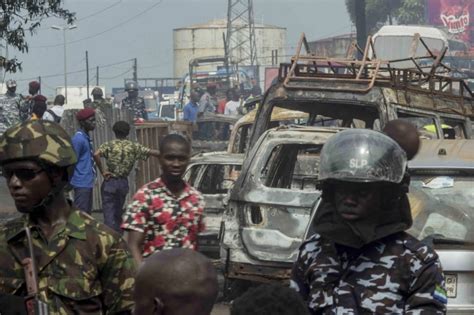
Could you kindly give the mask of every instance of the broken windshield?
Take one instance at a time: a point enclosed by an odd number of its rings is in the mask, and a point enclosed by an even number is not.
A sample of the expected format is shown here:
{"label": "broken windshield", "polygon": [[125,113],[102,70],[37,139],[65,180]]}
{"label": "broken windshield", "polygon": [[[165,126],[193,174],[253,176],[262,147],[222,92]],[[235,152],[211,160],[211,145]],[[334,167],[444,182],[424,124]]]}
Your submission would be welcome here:
{"label": "broken windshield", "polygon": [[436,239],[444,238],[448,239],[474,242],[474,177],[448,176],[443,176],[435,177],[424,176],[412,178],[409,196],[414,222],[413,227],[408,231],[420,240],[435,235]]}

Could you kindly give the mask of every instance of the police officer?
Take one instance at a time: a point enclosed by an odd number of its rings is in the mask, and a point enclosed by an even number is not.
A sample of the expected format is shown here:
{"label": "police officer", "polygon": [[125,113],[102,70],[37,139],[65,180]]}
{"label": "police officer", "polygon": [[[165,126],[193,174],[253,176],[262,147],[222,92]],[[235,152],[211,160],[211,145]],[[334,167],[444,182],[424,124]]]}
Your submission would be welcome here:
{"label": "police officer", "polygon": [[96,116],[97,122],[100,126],[105,124],[106,120],[106,112],[107,108],[111,108],[111,103],[107,102],[108,101],[103,98],[103,92],[101,88],[99,87],[94,87],[91,92],[93,99],[93,101],[88,105],[91,107],[95,109],[96,111]]}
{"label": "police officer", "polygon": [[20,121],[19,116],[19,97],[16,93],[17,86],[16,81],[12,80],[8,80],[6,83],[7,91],[4,95],[0,96],[0,135],[7,129]]}
{"label": "police officer", "polygon": [[[6,299],[5,295],[12,297],[17,296],[23,297],[32,292],[25,287],[25,271],[22,265],[24,259],[33,256],[36,261],[38,299],[44,302],[49,308],[49,314],[130,314],[133,303],[132,296],[135,268],[134,263],[125,243],[118,234],[86,214],[75,209],[65,198],[64,189],[77,161],[69,136],[58,124],[48,121],[38,120],[25,122],[9,128],[0,139],[0,164],[10,192],[17,209],[23,216],[8,222],[0,228],[0,300],[10,303],[15,299]],[[32,242],[33,253],[29,249],[27,238]],[[26,226],[31,232],[29,238]],[[9,309],[1,309],[2,314]]]}
{"label": "police officer", "polygon": [[311,314],[445,314],[447,300],[441,264],[435,251],[405,232],[413,223],[407,196],[408,179],[405,173],[407,162],[406,153],[393,139],[376,131],[361,129],[353,129],[340,132],[329,139],[323,148],[320,156],[319,177],[322,184],[322,198],[311,227],[316,232],[301,245],[298,258],[293,268],[291,286],[296,289],[307,302]]}
{"label": "police officer", "polygon": [[144,98],[138,96],[138,86],[136,82],[131,81],[126,83],[125,90],[129,94],[126,98],[122,100],[122,108],[126,108],[134,113],[134,119],[137,120],[143,119],[147,121],[148,117],[146,110]]}

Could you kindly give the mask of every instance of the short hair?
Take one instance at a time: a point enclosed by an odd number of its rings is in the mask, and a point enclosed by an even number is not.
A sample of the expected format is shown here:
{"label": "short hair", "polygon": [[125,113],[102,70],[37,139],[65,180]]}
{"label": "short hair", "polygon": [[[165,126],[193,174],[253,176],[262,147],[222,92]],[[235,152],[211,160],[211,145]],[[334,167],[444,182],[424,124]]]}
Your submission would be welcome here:
{"label": "short hair", "polygon": [[118,121],[113,125],[113,129],[112,127],[114,133],[117,138],[124,138],[128,136],[130,131],[130,124],[125,121]]}
{"label": "short hair", "polygon": [[56,96],[54,100],[54,105],[64,105],[65,101],[65,99],[64,95],[59,94],[57,95]]}
{"label": "short hair", "polygon": [[171,143],[176,143],[181,144],[187,147],[190,152],[191,150],[191,146],[188,140],[184,137],[182,135],[173,133],[174,134],[169,134],[164,137],[160,142],[159,145],[159,149],[160,153],[164,152],[166,146],[170,144]]}
{"label": "short hair", "polygon": [[285,286],[274,284],[264,284],[257,287],[250,288],[248,291],[238,298],[233,301],[231,308],[231,315],[309,315],[309,311],[305,303],[299,294],[295,291]]}
{"label": "short hair", "polygon": [[32,109],[32,113],[34,113],[38,118],[42,118],[47,108],[47,107],[46,103],[42,102],[35,102],[33,105]]}

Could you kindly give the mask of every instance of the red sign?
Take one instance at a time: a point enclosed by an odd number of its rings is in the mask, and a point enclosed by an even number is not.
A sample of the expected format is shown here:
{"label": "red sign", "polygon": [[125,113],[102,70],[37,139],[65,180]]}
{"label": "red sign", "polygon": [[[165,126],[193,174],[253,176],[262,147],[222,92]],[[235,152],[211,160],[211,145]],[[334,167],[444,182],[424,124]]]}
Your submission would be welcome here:
{"label": "red sign", "polygon": [[428,20],[430,24],[443,27],[452,38],[464,42],[469,48],[474,49],[474,21],[472,20],[474,16],[474,1],[470,0],[427,0],[428,12]]}
{"label": "red sign", "polygon": [[264,81],[265,87],[265,91],[271,86],[274,80],[278,77],[279,69],[278,67],[266,67],[265,70],[265,83]]}

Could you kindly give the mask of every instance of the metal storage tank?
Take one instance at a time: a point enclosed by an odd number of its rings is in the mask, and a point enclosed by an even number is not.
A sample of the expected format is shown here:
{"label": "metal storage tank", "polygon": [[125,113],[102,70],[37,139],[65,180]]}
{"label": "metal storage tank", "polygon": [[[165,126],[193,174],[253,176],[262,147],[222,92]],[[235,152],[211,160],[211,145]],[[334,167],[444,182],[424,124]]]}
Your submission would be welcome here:
{"label": "metal storage tank", "polygon": [[[174,77],[184,77],[188,72],[189,66],[189,62],[192,58],[211,56],[224,56],[224,49],[223,34],[225,34],[227,29],[227,19],[216,19],[203,24],[199,24],[181,28],[173,29],[173,36],[174,58]],[[255,24],[255,32],[257,51],[258,64],[262,66],[265,65],[271,65],[272,59],[272,50],[278,50],[278,62],[285,61],[287,32],[286,28],[271,25]]]}

